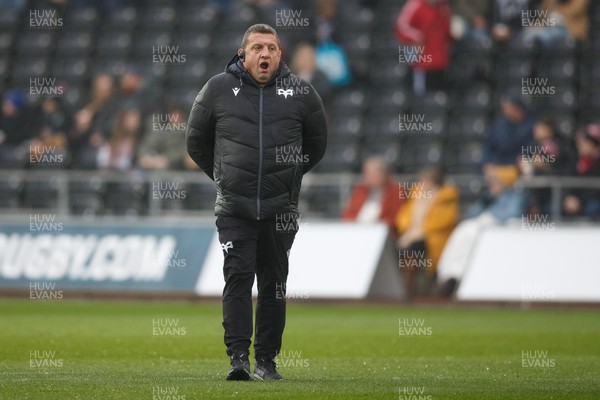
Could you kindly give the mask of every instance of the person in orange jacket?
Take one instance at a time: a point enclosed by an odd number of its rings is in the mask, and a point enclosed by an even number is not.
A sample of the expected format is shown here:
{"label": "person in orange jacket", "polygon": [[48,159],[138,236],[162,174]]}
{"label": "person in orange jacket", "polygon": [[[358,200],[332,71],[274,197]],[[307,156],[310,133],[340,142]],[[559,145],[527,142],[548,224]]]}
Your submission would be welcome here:
{"label": "person in orange jacket", "polygon": [[363,165],[363,176],[362,181],[355,186],[349,199],[342,213],[341,220],[361,222],[385,222],[391,229],[392,233],[396,233],[395,224],[396,214],[404,202],[402,198],[399,184],[392,179],[388,164],[384,158],[375,156],[367,159]]}
{"label": "person in orange jacket", "polygon": [[[425,275],[428,285],[433,284],[436,272],[437,264],[446,242],[458,221],[459,213],[459,193],[456,188],[444,185],[444,173],[439,167],[424,168],[419,175],[419,181],[411,185],[410,190],[406,194],[408,202],[397,214],[396,223],[400,236],[397,242],[400,252],[400,268],[404,271],[407,282],[407,290],[410,298],[414,293],[415,289],[415,279],[417,275]],[[418,274],[419,270],[426,274]]]}

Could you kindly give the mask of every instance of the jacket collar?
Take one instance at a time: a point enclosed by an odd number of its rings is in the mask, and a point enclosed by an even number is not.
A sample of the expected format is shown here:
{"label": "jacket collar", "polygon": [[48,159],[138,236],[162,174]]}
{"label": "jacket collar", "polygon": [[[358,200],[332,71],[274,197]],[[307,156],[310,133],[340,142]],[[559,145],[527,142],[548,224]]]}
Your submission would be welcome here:
{"label": "jacket collar", "polygon": [[[242,81],[257,87],[261,86],[255,81],[244,67],[237,53],[229,62],[225,68],[225,72],[233,75],[240,80],[240,84]],[[280,61],[279,66],[271,78],[264,86],[265,88],[274,84],[277,78],[285,78],[290,75],[290,71],[286,64],[282,61]]]}

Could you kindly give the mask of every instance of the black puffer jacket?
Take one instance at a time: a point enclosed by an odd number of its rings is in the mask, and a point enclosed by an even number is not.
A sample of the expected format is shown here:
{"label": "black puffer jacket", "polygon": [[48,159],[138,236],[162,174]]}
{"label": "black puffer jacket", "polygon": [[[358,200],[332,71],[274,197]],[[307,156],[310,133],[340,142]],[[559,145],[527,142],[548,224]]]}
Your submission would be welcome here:
{"label": "black puffer jacket", "polygon": [[217,196],[215,207],[215,215],[260,220],[275,219],[278,215],[298,212],[298,201],[302,176],[321,160],[326,149],[326,119],[321,99],[309,83],[290,73],[285,63],[281,62],[278,70],[267,84],[261,87],[253,80],[236,56],[226,67],[225,72],[212,77],[201,90],[196,98],[191,111],[186,132],[187,150],[191,157],[206,174],[216,182]]}

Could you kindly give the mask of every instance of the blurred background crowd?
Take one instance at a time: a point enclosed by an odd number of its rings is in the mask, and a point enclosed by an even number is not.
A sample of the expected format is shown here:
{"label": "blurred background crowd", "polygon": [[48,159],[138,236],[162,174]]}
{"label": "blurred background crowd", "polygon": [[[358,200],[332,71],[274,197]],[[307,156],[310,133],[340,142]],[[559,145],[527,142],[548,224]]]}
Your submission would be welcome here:
{"label": "blurred background crowd", "polygon": [[[184,150],[187,114],[198,91],[211,76],[222,71],[239,46],[244,29],[256,22],[266,22],[277,29],[282,39],[283,57],[294,73],[311,82],[323,99],[329,119],[329,147],[324,159],[315,170],[304,194],[305,210],[318,216],[363,221],[384,220],[398,237],[398,247],[416,254],[423,250],[449,283],[461,273],[453,270],[476,230],[467,225],[450,237],[459,220],[480,226],[536,214],[596,220],[600,215],[600,186],[559,187],[559,210],[550,205],[556,194],[544,185],[524,190],[514,183],[532,177],[599,177],[600,169],[600,5],[588,0],[146,0],[0,0],[0,88],[2,100],[0,115],[0,172],[1,208],[9,209],[55,205],[58,188],[51,182],[9,174],[13,171],[115,171],[134,177],[145,171],[181,171],[197,169]],[[149,189],[142,183],[85,178],[68,182],[72,214],[145,213],[142,198]],[[215,190],[208,184],[187,181],[186,210],[211,210]],[[363,174],[353,190],[325,182],[340,181],[333,174]],[[458,250],[442,255],[442,250],[449,239]]]}

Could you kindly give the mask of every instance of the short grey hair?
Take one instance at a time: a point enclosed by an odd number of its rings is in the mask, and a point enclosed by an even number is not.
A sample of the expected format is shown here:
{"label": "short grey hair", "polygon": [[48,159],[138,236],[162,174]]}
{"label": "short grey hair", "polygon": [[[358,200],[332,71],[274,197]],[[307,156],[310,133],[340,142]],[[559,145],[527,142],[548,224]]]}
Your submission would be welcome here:
{"label": "short grey hair", "polygon": [[267,24],[260,23],[250,26],[246,31],[242,39],[241,46],[242,49],[245,49],[246,45],[247,45],[249,36],[253,33],[270,34],[274,35],[277,41],[278,45],[280,44],[279,36],[274,28]]}

